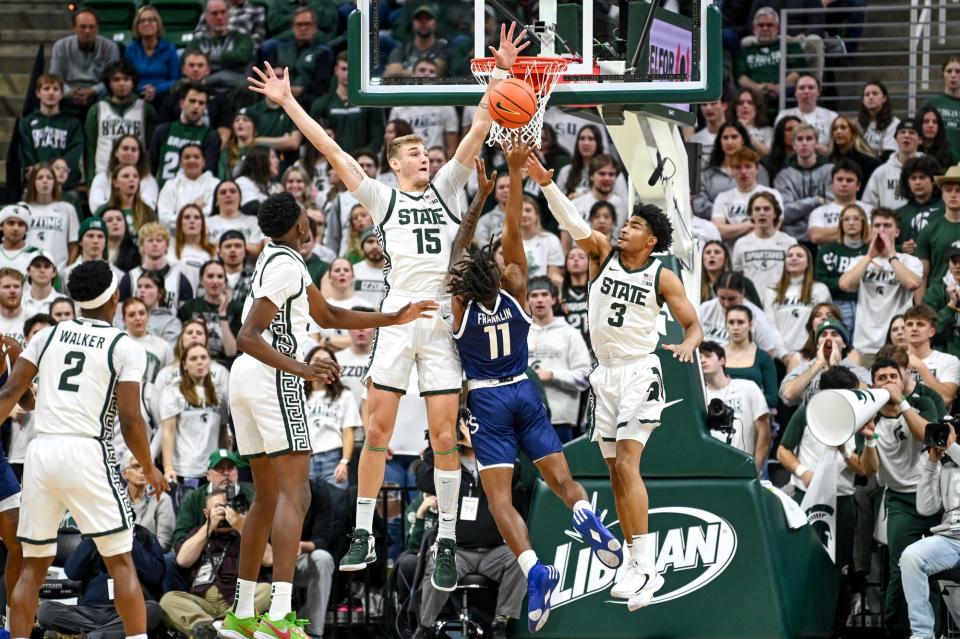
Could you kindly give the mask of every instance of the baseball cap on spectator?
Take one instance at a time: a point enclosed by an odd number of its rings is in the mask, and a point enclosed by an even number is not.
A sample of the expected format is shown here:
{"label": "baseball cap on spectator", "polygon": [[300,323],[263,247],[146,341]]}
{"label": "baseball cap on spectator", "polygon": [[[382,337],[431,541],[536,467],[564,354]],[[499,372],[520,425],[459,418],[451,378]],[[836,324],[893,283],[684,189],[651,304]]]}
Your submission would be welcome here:
{"label": "baseball cap on spectator", "polygon": [[[935,177],[936,184],[939,186],[949,183],[960,183],[960,165],[956,165],[949,167],[944,175],[940,175]],[[2,216],[1,212],[0,216]]]}
{"label": "baseball cap on spectator", "polygon": [[28,207],[22,203],[7,205],[0,210],[0,224],[11,218],[17,218],[24,222],[28,228],[31,226],[32,220],[32,216]]}
{"label": "baseball cap on spectator", "polygon": [[28,268],[32,267],[36,261],[45,261],[49,263],[49,265],[53,267],[55,272],[57,270],[56,263],[50,254],[46,251],[40,251],[32,257],[28,264]]}
{"label": "baseball cap on spectator", "polygon": [[818,326],[815,332],[815,341],[818,341],[823,332],[828,329],[832,329],[838,332],[843,339],[846,345],[850,345],[850,338],[849,331],[845,325],[841,322],[833,319],[827,319]]}
{"label": "baseball cap on spectator", "polygon": [[896,133],[898,133],[902,130],[911,130],[919,135],[921,129],[918,125],[915,119],[911,118],[905,118],[897,125],[896,129]]}
{"label": "baseball cap on spectator", "polygon": [[107,233],[107,229],[105,224],[101,217],[97,216],[93,216],[83,221],[79,228],[78,235],[78,242],[82,240],[83,236],[88,232],[92,230],[101,231],[106,237]]}
{"label": "baseball cap on spectator", "polygon": [[436,14],[435,10],[431,5],[427,4],[423,4],[418,6],[414,12],[413,17],[414,21],[420,14],[424,13],[428,14],[431,18],[435,18]]}
{"label": "baseball cap on spectator", "polygon": [[228,460],[238,467],[247,465],[237,453],[227,449],[221,448],[213,451],[210,455],[209,460],[208,469],[213,469],[224,460]]}
{"label": "baseball cap on spectator", "polygon": [[360,245],[362,246],[366,241],[372,237],[376,237],[376,230],[374,225],[369,225],[362,231],[361,236],[361,240]]}
{"label": "baseball cap on spectator", "polygon": [[960,241],[955,241],[949,246],[946,257],[948,261],[956,257],[960,257]]}
{"label": "baseball cap on spectator", "polygon": [[234,229],[228,229],[222,233],[217,244],[221,245],[225,242],[234,239],[239,239],[245,243],[246,239],[244,235],[241,231]]}

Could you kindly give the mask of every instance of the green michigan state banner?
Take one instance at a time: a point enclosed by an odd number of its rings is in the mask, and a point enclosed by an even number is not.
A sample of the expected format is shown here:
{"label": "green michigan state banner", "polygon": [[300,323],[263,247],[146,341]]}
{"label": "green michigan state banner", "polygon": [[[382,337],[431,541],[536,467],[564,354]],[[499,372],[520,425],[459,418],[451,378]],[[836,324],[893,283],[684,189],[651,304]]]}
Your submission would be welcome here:
{"label": "green michigan state banner", "polygon": [[823,543],[831,558],[836,562],[836,538],[837,478],[837,469],[839,452],[831,447],[826,449],[815,469],[812,480],[801,504],[801,508],[806,515],[809,523]]}

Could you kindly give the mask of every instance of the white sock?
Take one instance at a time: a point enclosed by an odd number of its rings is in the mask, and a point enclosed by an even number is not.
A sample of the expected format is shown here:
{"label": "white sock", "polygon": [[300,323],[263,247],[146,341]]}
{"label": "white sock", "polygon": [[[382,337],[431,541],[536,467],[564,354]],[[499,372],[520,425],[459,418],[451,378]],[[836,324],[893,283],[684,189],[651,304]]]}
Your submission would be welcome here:
{"label": "white sock", "polygon": [[633,536],[633,542],[630,548],[631,554],[631,558],[643,569],[648,572],[653,567],[654,561],[654,548],[655,536],[651,533]]}
{"label": "white sock", "polygon": [[358,497],[356,507],[356,528],[372,533],[372,526],[376,502],[376,498],[368,498]]}
{"label": "white sock", "polygon": [[245,618],[254,617],[256,613],[254,606],[254,599],[257,582],[238,578],[237,585],[234,608],[233,612],[235,616],[242,619]]}
{"label": "white sock", "polygon": [[291,600],[293,585],[289,582],[274,582],[272,586],[271,601],[271,605],[268,614],[272,620],[278,621],[284,618],[291,610]]}
{"label": "white sock", "polygon": [[5,618],[4,629],[8,630],[9,632],[10,624],[10,618],[11,614],[10,607],[6,605],[5,612]]}
{"label": "white sock", "polygon": [[531,568],[538,562],[538,558],[534,550],[530,549],[522,552],[517,559],[519,565],[526,578]]}
{"label": "white sock", "polygon": [[443,470],[435,468],[434,475],[439,514],[438,539],[455,539],[456,533],[457,512],[461,474],[461,470]]}
{"label": "white sock", "polygon": [[131,635],[126,636],[126,639],[147,639],[147,634],[143,633],[145,634],[141,634]]}
{"label": "white sock", "polygon": [[573,512],[575,513],[583,511],[593,512],[593,508],[589,502],[585,500],[578,500],[573,507]]}

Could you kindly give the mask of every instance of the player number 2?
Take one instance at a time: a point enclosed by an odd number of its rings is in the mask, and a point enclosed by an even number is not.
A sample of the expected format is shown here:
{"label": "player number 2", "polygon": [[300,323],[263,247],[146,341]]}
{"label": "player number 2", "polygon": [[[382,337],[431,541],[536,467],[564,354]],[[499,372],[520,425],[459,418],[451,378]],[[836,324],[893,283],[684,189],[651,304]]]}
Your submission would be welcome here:
{"label": "player number 2", "polygon": [[75,392],[79,391],[79,386],[71,382],[71,378],[75,377],[81,373],[85,362],[85,353],[77,351],[70,351],[65,355],[64,366],[71,366],[63,372],[61,376],[58,388],[62,391],[66,391]]}
{"label": "player number 2", "polygon": [[439,235],[440,229],[426,229],[418,228],[413,230],[417,238],[417,249],[419,254],[439,254],[441,251],[441,243]]}
{"label": "player number 2", "polygon": [[621,303],[612,303],[610,308],[614,312],[614,316],[608,318],[608,324],[615,327],[622,327],[624,320],[624,315],[627,307]]}
{"label": "player number 2", "polygon": [[[490,349],[490,358],[495,359],[500,358],[501,354],[505,357],[511,355],[511,348],[509,328],[509,324],[500,324],[498,325],[491,325],[484,327],[484,332],[488,334]],[[501,335],[500,338],[504,344],[501,350],[498,340],[498,331]]]}

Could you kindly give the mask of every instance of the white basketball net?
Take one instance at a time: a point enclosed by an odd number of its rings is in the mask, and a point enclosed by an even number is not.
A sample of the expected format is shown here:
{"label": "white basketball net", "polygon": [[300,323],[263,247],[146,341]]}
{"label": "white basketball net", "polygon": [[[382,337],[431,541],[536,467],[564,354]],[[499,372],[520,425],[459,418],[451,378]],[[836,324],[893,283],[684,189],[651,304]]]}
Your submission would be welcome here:
{"label": "white basketball net", "polygon": [[[506,141],[514,141],[518,135],[521,141],[525,142],[536,148],[540,147],[541,135],[545,110],[551,93],[561,74],[567,68],[569,61],[563,58],[543,57],[519,57],[511,70],[514,77],[524,81],[531,85],[537,95],[537,109],[529,122],[517,128],[508,129],[493,121],[487,141],[490,146],[502,145]],[[496,65],[495,58],[473,58],[471,65],[471,69],[476,79],[482,86],[486,87],[492,72]]]}

